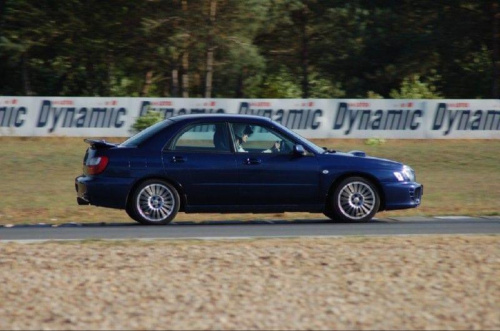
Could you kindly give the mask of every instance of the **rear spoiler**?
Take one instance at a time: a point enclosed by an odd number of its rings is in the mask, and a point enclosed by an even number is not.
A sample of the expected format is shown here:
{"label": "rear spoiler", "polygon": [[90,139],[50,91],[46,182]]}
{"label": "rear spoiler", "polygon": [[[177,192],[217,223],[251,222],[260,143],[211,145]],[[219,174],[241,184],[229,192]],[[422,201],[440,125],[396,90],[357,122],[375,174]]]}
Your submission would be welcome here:
{"label": "rear spoiler", "polygon": [[98,149],[107,149],[112,148],[117,146],[118,144],[107,142],[103,139],[102,140],[90,139],[84,139],[84,142],[88,143],[91,147],[97,150]]}

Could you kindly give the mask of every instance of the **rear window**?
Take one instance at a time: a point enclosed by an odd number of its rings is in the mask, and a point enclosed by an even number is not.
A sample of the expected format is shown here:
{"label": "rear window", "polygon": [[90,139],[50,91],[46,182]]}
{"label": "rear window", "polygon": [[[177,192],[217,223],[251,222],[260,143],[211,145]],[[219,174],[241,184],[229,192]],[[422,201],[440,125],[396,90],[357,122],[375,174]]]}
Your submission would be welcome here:
{"label": "rear window", "polygon": [[126,140],[119,146],[130,147],[135,147],[140,145],[147,140],[152,137],[165,128],[171,125],[176,122],[169,119],[157,123],[140,132]]}

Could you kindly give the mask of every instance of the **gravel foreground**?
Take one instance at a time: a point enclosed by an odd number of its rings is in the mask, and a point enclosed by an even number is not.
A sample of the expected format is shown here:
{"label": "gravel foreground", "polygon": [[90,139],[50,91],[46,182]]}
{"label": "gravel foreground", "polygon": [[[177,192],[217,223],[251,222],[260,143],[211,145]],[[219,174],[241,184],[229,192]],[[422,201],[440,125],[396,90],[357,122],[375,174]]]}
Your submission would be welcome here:
{"label": "gravel foreground", "polygon": [[500,236],[412,236],[408,237],[359,237],[320,239],[287,239],[224,241],[91,241],[63,243],[59,242],[32,244],[0,243],[0,329],[96,329],[105,330],[128,329],[246,329],[434,329],[500,329]]}

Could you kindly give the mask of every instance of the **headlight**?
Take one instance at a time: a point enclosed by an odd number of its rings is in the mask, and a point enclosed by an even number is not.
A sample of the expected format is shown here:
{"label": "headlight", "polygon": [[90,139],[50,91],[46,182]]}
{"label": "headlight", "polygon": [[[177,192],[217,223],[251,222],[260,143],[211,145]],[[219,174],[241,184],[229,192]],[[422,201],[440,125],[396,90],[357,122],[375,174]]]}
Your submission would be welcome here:
{"label": "headlight", "polygon": [[406,181],[415,182],[416,178],[414,170],[410,167],[405,165],[402,170],[401,172],[394,172],[394,174],[398,181]]}
{"label": "headlight", "polygon": [[402,171],[405,176],[409,181],[414,182],[415,182],[416,178],[414,170],[410,167],[408,166],[404,166]]}

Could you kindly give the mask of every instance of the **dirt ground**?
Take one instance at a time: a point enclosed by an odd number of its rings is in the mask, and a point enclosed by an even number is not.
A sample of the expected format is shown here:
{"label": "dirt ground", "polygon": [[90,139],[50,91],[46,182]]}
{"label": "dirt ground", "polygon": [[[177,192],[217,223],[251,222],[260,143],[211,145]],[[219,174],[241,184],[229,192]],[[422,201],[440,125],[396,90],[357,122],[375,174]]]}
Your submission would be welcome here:
{"label": "dirt ground", "polygon": [[281,329],[475,329],[500,329],[500,236],[402,236],[398,237],[360,237],[317,239],[281,239],[222,241],[98,241],[28,244],[0,243],[0,329],[99,329],[103,330],[132,329]]}

